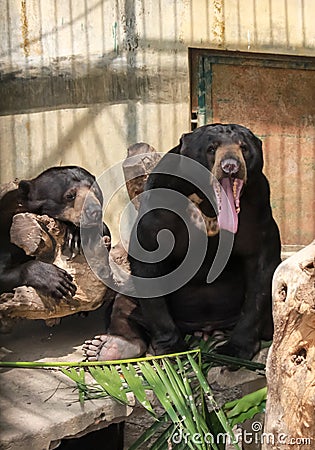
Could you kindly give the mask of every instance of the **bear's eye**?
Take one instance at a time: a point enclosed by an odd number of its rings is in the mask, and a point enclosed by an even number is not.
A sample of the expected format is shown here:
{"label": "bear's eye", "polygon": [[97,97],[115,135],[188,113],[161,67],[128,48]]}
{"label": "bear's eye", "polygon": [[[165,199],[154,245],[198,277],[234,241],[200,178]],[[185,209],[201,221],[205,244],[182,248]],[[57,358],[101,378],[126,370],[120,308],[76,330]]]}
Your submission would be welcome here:
{"label": "bear's eye", "polygon": [[249,151],[248,147],[244,144],[241,144],[240,146],[241,152],[242,150],[243,155],[248,155]]}
{"label": "bear's eye", "polygon": [[214,144],[210,144],[207,150],[207,152],[211,154],[215,154],[215,153],[217,146]]}
{"label": "bear's eye", "polygon": [[74,201],[76,197],[76,192],[74,191],[70,191],[72,192],[68,192],[65,196],[68,201]]}

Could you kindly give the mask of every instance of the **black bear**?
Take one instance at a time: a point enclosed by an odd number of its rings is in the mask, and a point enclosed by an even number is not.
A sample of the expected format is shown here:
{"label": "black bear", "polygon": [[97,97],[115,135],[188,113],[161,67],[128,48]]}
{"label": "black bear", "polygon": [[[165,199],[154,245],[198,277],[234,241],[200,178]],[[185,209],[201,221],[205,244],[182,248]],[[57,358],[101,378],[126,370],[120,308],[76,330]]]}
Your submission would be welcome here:
{"label": "black bear", "polygon": [[47,215],[63,222],[67,225],[68,235],[67,243],[72,250],[79,245],[80,228],[98,229],[101,234],[110,236],[109,230],[102,222],[102,210],[103,196],[94,176],[84,169],[76,166],[62,166],[49,168],[33,179],[20,181],[18,188],[8,192],[0,199],[0,235],[1,239],[0,256],[0,293],[11,292],[15,288],[22,285],[31,286],[43,294],[57,300],[63,297],[73,296],[76,291],[76,287],[72,281],[72,277],[64,270],[52,264],[36,260],[28,255],[20,248],[10,242],[10,230],[13,216],[18,213],[27,212],[43,215]]}
{"label": "black bear", "polygon": [[[149,176],[139,212],[139,216],[130,240],[129,251],[129,260],[143,317],[150,335],[150,342],[156,354],[176,352],[186,347],[182,336],[197,331],[209,332],[221,328],[231,328],[230,340],[220,349],[223,353],[249,359],[259,350],[260,339],[272,339],[271,282],[274,270],[280,262],[280,238],[278,228],[273,218],[270,202],[269,184],[262,171],[263,165],[262,142],[247,128],[234,124],[211,124],[199,128],[181,137],[180,144],[165,155]],[[171,242],[164,230],[169,230],[173,236],[172,250],[163,258],[154,255],[166,251],[165,241]],[[181,286],[174,286],[183,271],[184,263],[188,266],[187,275],[183,276]],[[195,212],[191,212],[191,205],[184,202],[187,198],[196,205]],[[205,233],[208,237],[203,247],[198,244]],[[183,201],[183,213],[178,215],[179,201]],[[200,227],[197,210],[204,223],[204,230]],[[153,293],[154,279],[158,288]],[[191,257],[186,256],[192,247]]]}
{"label": "black bear", "polygon": [[134,287],[134,292],[127,293],[131,298],[120,296],[116,297],[110,322],[105,334],[98,335],[85,343],[84,350],[88,360],[120,359],[140,356],[150,344],[155,354],[172,353],[186,349],[184,334],[202,333],[207,336],[218,330],[230,330],[229,341],[219,348],[221,353],[250,359],[259,349],[261,340],[272,339],[273,328],[271,306],[271,282],[274,270],[280,262],[281,243],[278,228],[273,218],[270,202],[269,184],[262,171],[263,163],[262,142],[247,128],[234,124],[210,124],[182,136],[179,145],[168,152],[151,172],[141,198],[139,213],[131,235],[128,253]]}

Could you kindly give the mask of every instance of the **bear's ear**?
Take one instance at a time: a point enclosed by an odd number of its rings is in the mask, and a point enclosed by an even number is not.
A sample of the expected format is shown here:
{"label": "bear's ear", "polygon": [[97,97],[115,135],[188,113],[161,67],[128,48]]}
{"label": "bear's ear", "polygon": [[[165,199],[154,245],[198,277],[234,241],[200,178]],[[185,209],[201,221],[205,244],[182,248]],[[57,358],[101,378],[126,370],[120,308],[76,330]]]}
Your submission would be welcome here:
{"label": "bear's ear", "polygon": [[192,152],[196,154],[203,149],[208,142],[208,138],[206,134],[206,127],[200,127],[189,133],[185,133],[181,136],[179,145],[180,149],[180,154],[186,155]]}
{"label": "bear's ear", "polygon": [[207,156],[207,148],[209,141],[209,137],[205,135],[204,131],[205,131],[204,127],[200,127],[192,132],[188,133],[182,135],[180,141],[180,152],[179,150],[180,155],[187,156],[193,159],[201,164],[206,167],[208,167]]}
{"label": "bear's ear", "polygon": [[189,148],[192,138],[192,133],[183,133],[180,139],[179,146],[179,153],[181,154],[185,154],[187,149]]}
{"label": "bear's ear", "polygon": [[255,144],[259,150],[262,150],[262,143],[261,139],[256,136],[256,135],[252,133],[253,139],[253,140]]}
{"label": "bear's ear", "polygon": [[19,195],[21,199],[27,199],[29,195],[31,187],[31,182],[26,180],[21,180],[18,185]]}
{"label": "bear's ear", "polygon": [[263,162],[262,142],[256,135],[249,130],[247,130],[247,132],[246,136],[248,140],[250,145],[253,149],[253,151],[255,155],[255,170],[261,171],[263,168],[264,160]]}

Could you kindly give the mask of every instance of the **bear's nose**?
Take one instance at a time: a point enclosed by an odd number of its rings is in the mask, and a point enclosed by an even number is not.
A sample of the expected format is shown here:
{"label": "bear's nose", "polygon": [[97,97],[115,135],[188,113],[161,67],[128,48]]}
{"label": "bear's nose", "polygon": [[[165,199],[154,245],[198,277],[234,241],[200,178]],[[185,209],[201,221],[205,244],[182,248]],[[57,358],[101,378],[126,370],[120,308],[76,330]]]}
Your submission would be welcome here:
{"label": "bear's nose", "polygon": [[102,220],[102,210],[99,208],[95,208],[95,207],[91,205],[86,208],[86,214],[87,218],[91,220],[95,223],[96,223]]}
{"label": "bear's nose", "polygon": [[232,158],[228,158],[222,161],[221,162],[221,167],[223,171],[227,174],[231,175],[237,173],[240,167],[240,164],[236,159]]}

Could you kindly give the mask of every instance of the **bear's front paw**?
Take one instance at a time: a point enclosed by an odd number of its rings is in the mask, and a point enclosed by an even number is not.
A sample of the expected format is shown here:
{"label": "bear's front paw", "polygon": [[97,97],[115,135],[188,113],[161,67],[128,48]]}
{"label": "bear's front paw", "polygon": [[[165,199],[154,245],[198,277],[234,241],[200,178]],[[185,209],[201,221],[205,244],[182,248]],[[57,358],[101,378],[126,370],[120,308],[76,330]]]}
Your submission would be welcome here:
{"label": "bear's front paw", "polygon": [[58,300],[62,298],[73,297],[75,294],[77,289],[75,285],[72,281],[72,276],[66,271],[52,264],[36,261],[31,261],[24,264],[21,275],[22,283],[24,285],[31,286],[43,294]]}

